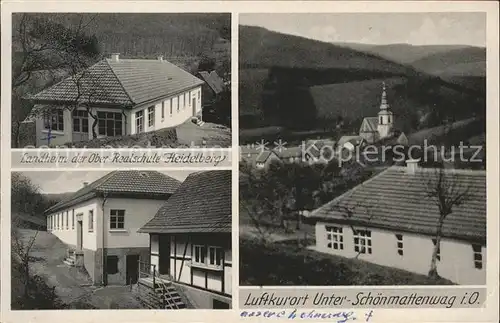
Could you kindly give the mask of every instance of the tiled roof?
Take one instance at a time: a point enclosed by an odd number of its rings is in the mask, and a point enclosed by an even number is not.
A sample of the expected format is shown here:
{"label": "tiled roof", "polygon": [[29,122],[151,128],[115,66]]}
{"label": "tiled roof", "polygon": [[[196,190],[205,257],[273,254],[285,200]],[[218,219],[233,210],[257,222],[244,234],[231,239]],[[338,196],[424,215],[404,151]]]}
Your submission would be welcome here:
{"label": "tiled roof", "polygon": [[109,173],[97,180],[89,184],[76,192],[67,199],[62,201],[45,211],[45,213],[50,213],[64,209],[98,195],[105,194],[120,194],[129,196],[138,195],[149,197],[163,197],[166,199],[178,189],[181,183],[177,180],[164,174],[154,171],[114,171]]}
{"label": "tiled roof", "polygon": [[363,120],[360,130],[360,132],[377,132],[378,122],[378,117],[365,117]]}
{"label": "tiled roof", "polygon": [[205,81],[214,92],[214,93],[218,94],[222,92],[224,87],[224,82],[222,78],[220,78],[216,71],[211,71],[210,73],[206,71],[203,71],[199,72],[200,77]]}
{"label": "tiled roof", "polygon": [[[37,103],[42,102],[75,102],[75,100],[84,101],[90,101],[96,104],[132,105],[133,103],[122,86],[108,63],[103,60],[88,68],[88,69],[74,76],[70,76],[50,87],[30,97]],[[80,95],[77,93],[80,89]]]}
{"label": "tiled roof", "polygon": [[106,59],[107,63],[109,64],[127,93],[135,104],[146,102],[162,97],[173,95],[188,89],[202,84],[203,81],[173,64],[165,60],[127,59],[120,59],[116,61],[110,59]]}
{"label": "tiled roof", "polygon": [[206,232],[231,232],[232,217],[231,178],[231,170],[223,171],[209,171],[193,173],[187,177],[180,187],[150,221],[141,228],[138,232],[149,233],[170,233],[193,232],[201,233]]}
{"label": "tiled roof", "polygon": [[91,94],[91,101],[97,104],[114,104],[122,106],[131,106],[152,101],[159,98],[170,96],[202,84],[204,82],[170,62],[163,60],[131,59],[121,59],[117,61],[112,59],[105,59],[100,61],[75,77],[69,77],[31,97],[36,102],[72,102],[77,98],[78,90],[75,79],[83,85],[79,89],[87,96],[81,96],[81,100],[88,101]]}
{"label": "tiled roof", "polygon": [[[421,169],[412,174],[407,171],[405,167],[398,167],[394,166],[375,176],[312,212],[311,217],[321,221],[343,222],[361,226],[382,228],[388,230],[412,232],[434,236],[439,215],[438,207],[432,198],[428,196],[429,188],[429,181],[435,182],[438,176],[435,169]],[[452,238],[485,242],[486,236],[486,173],[482,171],[461,170],[445,169],[445,178],[448,183],[453,182],[456,192],[468,188],[467,199],[460,205],[452,206],[453,213],[449,214],[444,222],[443,231],[443,236]]]}

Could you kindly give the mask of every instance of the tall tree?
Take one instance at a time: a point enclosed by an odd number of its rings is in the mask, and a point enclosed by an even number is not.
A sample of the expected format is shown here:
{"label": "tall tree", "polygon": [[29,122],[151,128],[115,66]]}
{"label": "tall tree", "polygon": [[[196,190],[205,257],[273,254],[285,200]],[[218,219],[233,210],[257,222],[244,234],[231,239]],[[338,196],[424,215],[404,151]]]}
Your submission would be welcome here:
{"label": "tall tree", "polygon": [[23,104],[21,97],[37,89],[37,82],[49,80],[49,83],[57,80],[60,76],[75,70],[81,70],[87,67],[99,57],[99,49],[97,39],[94,35],[87,35],[85,32],[93,17],[85,20],[82,14],[78,23],[73,27],[66,26],[45,15],[26,13],[13,14],[12,61],[12,142],[14,147],[19,147],[19,132],[22,121],[28,116],[32,108],[31,104]]}
{"label": "tall tree", "polygon": [[431,259],[430,269],[428,275],[432,278],[438,278],[439,276],[437,268],[437,259],[440,252],[440,247],[443,231],[443,226],[446,219],[449,215],[453,213],[454,208],[460,206],[469,199],[469,188],[465,183],[460,181],[457,175],[453,170],[447,171],[443,167],[439,167],[429,172],[429,176],[425,177],[428,198],[436,205],[439,211],[436,227],[435,239],[433,240],[434,246]]}

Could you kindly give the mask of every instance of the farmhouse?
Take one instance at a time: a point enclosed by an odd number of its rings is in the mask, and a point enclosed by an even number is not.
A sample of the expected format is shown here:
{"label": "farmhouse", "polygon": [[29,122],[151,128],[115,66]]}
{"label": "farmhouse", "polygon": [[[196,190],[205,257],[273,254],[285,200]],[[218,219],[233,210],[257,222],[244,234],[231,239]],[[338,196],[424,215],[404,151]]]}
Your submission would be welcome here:
{"label": "farmhouse", "polygon": [[85,268],[95,285],[117,284],[122,285],[132,283],[137,279],[138,259],[147,257],[149,252],[149,240],[147,234],[137,233],[137,230],[150,220],[168,199],[180,187],[180,182],[164,174],[154,171],[114,171],[89,184],[85,183],[83,187],[68,198],[50,208],[46,212],[48,230],[69,246],[68,258],[64,261],[68,264]]}
{"label": "farmhouse", "polygon": [[222,78],[218,75],[216,71],[210,71],[212,72],[205,71],[201,71],[197,73],[197,77],[203,80],[204,82],[202,86],[202,99],[203,97],[202,105],[205,107],[212,105],[219,94],[223,91],[225,86]]}
{"label": "farmhouse", "polygon": [[380,139],[388,137],[392,135],[394,122],[394,117],[392,112],[387,101],[387,97],[385,83],[383,83],[383,87],[381,99],[380,110],[377,117],[367,117],[363,119],[359,132],[359,136],[365,139],[367,143],[374,143]]}
{"label": "farmhouse", "polygon": [[111,58],[102,60],[82,72],[75,74],[28,98],[35,104],[29,119],[36,123],[37,146],[45,145],[49,143],[59,145],[96,138],[130,135],[176,126],[193,117],[201,118],[202,108],[202,87],[203,81],[160,57],[156,59],[123,59],[117,54],[112,54]]}
{"label": "farmhouse", "polygon": [[[354,257],[378,264],[402,269],[421,274],[427,275],[429,271],[436,238],[437,223],[439,215],[438,205],[429,196],[429,181],[437,182],[438,172],[434,169],[419,168],[414,161],[409,161],[405,167],[391,167],[314,211],[309,215],[315,220],[316,244],[317,251],[348,257]],[[486,284],[486,172],[482,171],[444,169],[442,175],[443,181],[449,184],[447,190],[468,189],[468,195],[462,204],[453,206],[452,211],[445,219],[437,256],[437,270],[439,275],[458,284]]]}
{"label": "farmhouse", "polygon": [[231,171],[206,171],[191,174],[149,222],[142,226],[139,232],[150,234],[149,258],[151,266],[149,276],[139,280],[140,288],[147,285],[153,275],[156,281],[172,283],[187,296],[196,308],[230,308],[231,304],[232,284],[232,266],[231,231],[232,224],[231,193]]}

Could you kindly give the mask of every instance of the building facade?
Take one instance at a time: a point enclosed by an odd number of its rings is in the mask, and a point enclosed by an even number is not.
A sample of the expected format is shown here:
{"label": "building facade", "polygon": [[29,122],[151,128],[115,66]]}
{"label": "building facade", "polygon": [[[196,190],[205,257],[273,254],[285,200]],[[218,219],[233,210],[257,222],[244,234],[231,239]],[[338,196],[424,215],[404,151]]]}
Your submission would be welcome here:
{"label": "building facade", "polygon": [[230,308],[232,291],[231,204],[231,171],[208,171],[191,174],[181,186],[157,213],[154,218],[141,228],[139,232],[148,233],[150,237],[150,260],[153,270],[158,271],[160,277],[166,277],[186,294],[196,308]]}
{"label": "building facade", "polygon": [[202,88],[203,81],[160,57],[156,60],[130,59],[121,59],[117,53],[110,58],[102,60],[81,73],[69,77],[29,98],[35,106],[28,120],[35,122],[36,128],[36,145],[40,146],[49,144],[62,145],[66,143],[90,140],[96,138],[132,135],[176,126],[194,117],[201,118],[202,110]]}
{"label": "building facade", "polygon": [[139,228],[149,221],[171,195],[179,186],[180,182],[161,173],[148,171],[144,172],[134,171],[115,171],[84,187],[67,200],[61,202],[46,211],[48,230],[68,246],[69,253],[74,253],[74,261],[76,266],[85,268],[95,285],[123,285],[132,283],[137,277],[137,265],[139,260],[147,258],[149,254],[149,238],[147,234],[138,233]]}
{"label": "building facade", "polygon": [[[315,221],[316,250],[345,257],[359,259],[424,275],[429,273],[436,237],[437,223],[439,212],[436,202],[429,198],[429,181],[439,182],[433,169],[420,169],[415,162],[408,162],[408,167],[391,167],[314,211],[310,215]],[[442,183],[468,192],[463,202],[453,206],[453,212],[447,216],[444,222],[437,257],[437,271],[440,276],[458,284],[473,284],[477,285],[486,283],[486,175],[484,171],[461,170],[442,170]]]}

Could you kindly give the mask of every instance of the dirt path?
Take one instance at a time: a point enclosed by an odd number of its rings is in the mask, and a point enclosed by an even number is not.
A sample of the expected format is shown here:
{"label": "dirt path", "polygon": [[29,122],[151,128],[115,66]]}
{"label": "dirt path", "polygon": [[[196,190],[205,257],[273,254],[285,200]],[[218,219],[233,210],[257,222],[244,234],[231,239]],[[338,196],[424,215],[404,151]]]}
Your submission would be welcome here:
{"label": "dirt path", "polygon": [[[91,286],[92,282],[87,273],[82,271],[75,267],[71,267],[64,264],[63,261],[66,255],[67,246],[56,237],[48,232],[43,231],[39,231],[30,255],[35,259],[31,266],[32,272],[44,278],[49,286],[55,286],[56,293],[64,303],[70,304],[76,308],[99,308],[103,309],[116,308],[141,308],[141,304],[133,297],[129,286],[111,286],[101,287]],[[24,239],[28,239],[36,233],[32,230],[22,229],[20,231]]]}

